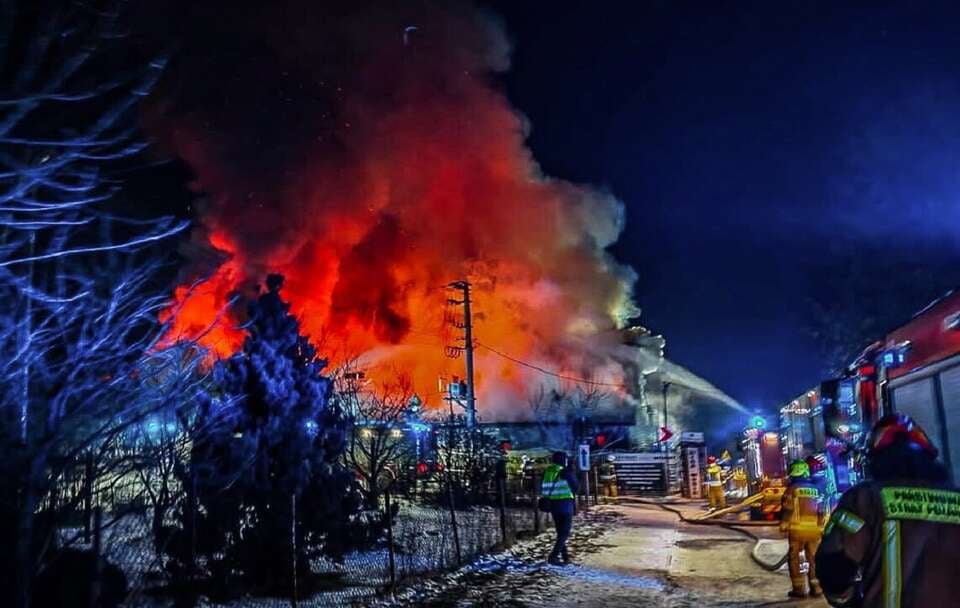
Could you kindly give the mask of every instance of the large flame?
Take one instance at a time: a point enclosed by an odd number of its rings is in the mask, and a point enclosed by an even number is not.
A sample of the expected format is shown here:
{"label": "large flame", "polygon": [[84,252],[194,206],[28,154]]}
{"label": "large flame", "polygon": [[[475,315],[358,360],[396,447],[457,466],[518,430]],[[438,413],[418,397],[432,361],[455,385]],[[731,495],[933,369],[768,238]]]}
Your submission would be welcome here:
{"label": "large flame", "polygon": [[237,351],[242,339],[234,309],[210,327],[235,292],[247,293],[271,271],[286,276],[284,294],[309,337],[337,363],[355,356],[371,375],[408,374],[421,396],[437,395],[438,378],[463,374],[463,360],[448,357],[459,341],[457,293],[445,287],[453,280],[469,279],[473,287],[479,405],[482,411],[518,409],[530,387],[550,377],[494,353],[485,346],[546,369],[615,384],[623,381],[621,368],[607,355],[616,325],[636,312],[630,301],[634,273],[605,253],[622,231],[622,205],[607,193],[543,176],[525,145],[525,123],[490,82],[491,73],[506,67],[507,50],[500,27],[468,5],[429,3],[379,3],[323,14],[298,13],[293,24],[289,1],[248,22],[238,17],[231,35],[249,44],[254,22],[276,25],[256,41],[259,55],[230,55],[231,69],[244,84],[220,81],[217,89],[201,81],[212,67],[187,56],[173,75],[202,91],[162,89],[150,121],[196,172],[198,187],[209,196],[194,240],[222,252],[222,261],[204,282],[191,288],[199,269],[177,289],[171,338],[203,336],[200,340],[221,356]]}

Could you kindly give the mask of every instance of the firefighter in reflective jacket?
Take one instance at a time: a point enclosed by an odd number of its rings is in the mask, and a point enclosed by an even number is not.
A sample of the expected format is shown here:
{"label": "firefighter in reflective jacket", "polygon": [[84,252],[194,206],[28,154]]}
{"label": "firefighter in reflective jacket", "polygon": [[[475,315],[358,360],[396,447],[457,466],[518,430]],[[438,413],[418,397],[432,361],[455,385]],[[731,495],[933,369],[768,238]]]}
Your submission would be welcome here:
{"label": "firefighter in reflective jacket", "polygon": [[603,463],[599,466],[599,479],[601,487],[601,493],[603,497],[612,499],[612,502],[616,502],[618,498],[618,481],[615,466],[615,455],[608,455]]}
{"label": "firefighter in reflective jacket", "polygon": [[[811,481],[809,465],[803,459],[792,462],[789,469],[790,483],[782,498],[781,519],[780,530],[787,536],[789,545],[788,562],[792,588],[788,595],[797,598],[804,598],[808,596],[807,584],[809,581],[809,595],[819,598],[822,592],[817,576],[814,557],[820,544],[825,517],[823,496],[815,484]],[[800,559],[801,552],[805,554],[808,565],[808,571],[805,578],[801,570]]]}
{"label": "firefighter in reflective jacket", "polygon": [[725,508],[726,504],[725,495],[723,486],[724,482],[722,469],[718,463],[716,456],[709,456],[707,460],[706,477],[706,483],[708,492],[709,506],[713,509],[720,509]]}
{"label": "firefighter in reflective jacket", "polygon": [[572,525],[575,508],[575,492],[579,489],[575,474],[569,470],[567,455],[563,452],[555,452],[551,458],[551,464],[545,469],[542,481],[541,495],[549,501],[550,511],[556,530],[556,542],[547,560],[552,564],[560,564],[561,556],[564,563],[569,561],[569,556],[566,544],[572,529]]}
{"label": "firefighter in reflective jacket", "polygon": [[960,580],[960,562],[957,558],[957,549],[960,545],[960,491],[949,485],[947,471],[937,460],[938,451],[922,429],[909,416],[893,414],[880,419],[868,438],[866,448],[870,479],[850,489],[844,494],[830,519],[816,561],[827,600],[834,606],[880,607],[887,608],[941,607],[958,605],[957,585]]}
{"label": "firefighter in reflective jacket", "polygon": [[743,498],[748,497],[748,480],[746,472],[743,466],[741,465],[734,469],[733,476],[735,490],[738,497]]}

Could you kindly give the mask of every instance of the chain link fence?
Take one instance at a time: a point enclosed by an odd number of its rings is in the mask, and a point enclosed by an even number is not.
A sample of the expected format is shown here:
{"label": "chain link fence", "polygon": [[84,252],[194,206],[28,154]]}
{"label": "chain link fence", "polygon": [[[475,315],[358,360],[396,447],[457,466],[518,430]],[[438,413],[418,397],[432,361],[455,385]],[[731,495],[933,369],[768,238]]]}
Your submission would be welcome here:
{"label": "chain link fence", "polygon": [[[374,550],[349,553],[339,562],[317,556],[311,559],[312,580],[302,582],[295,597],[209,597],[201,580],[191,586],[171,575],[165,566],[164,546],[156,532],[159,527],[175,523],[176,511],[157,502],[167,482],[166,492],[175,494],[183,491],[172,478],[157,471],[157,460],[141,458],[136,449],[110,455],[130,462],[130,467],[119,467],[114,460],[105,475],[100,464],[84,457],[67,470],[45,508],[59,514],[58,534],[61,545],[77,552],[93,552],[103,558],[91,574],[99,585],[101,597],[118,597],[124,606],[171,607],[227,605],[239,607],[320,606],[358,606],[422,577],[457,568],[548,526],[548,518],[536,511],[536,493],[532,482],[519,487],[500,476],[488,479],[481,489],[464,492],[453,475],[441,475],[413,486],[398,484],[396,496],[386,492],[381,503],[381,513],[391,510],[383,535]],[[264,560],[284,560],[286,556],[264,555]]]}

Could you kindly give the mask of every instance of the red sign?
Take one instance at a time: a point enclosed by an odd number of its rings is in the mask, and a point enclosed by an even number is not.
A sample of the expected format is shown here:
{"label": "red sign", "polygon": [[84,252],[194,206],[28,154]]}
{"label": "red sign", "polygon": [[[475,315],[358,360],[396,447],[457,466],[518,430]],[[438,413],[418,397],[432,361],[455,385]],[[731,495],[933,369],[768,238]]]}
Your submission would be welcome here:
{"label": "red sign", "polygon": [[675,434],[665,426],[660,428],[661,435],[659,441],[659,442],[663,443],[669,440]]}

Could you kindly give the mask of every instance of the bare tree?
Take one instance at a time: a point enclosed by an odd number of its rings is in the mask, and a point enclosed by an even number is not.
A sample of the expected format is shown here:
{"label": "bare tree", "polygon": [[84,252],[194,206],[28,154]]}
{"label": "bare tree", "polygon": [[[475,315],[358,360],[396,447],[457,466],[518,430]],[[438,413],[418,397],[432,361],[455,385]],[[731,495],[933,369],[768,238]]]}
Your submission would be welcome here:
{"label": "bare tree", "polygon": [[467,427],[464,416],[450,417],[438,430],[437,460],[440,467],[440,478],[444,486],[440,500],[446,503],[449,497],[442,495],[448,492],[458,507],[492,503],[496,497],[494,484],[497,464],[505,456],[498,438],[491,436],[480,427]]}
{"label": "bare tree", "polygon": [[335,384],[338,390],[338,397],[347,404],[346,411],[350,412],[353,429],[345,457],[348,466],[352,468],[360,479],[367,508],[378,509],[383,485],[388,482],[388,467],[394,467],[396,471],[405,469],[416,456],[417,445],[425,438],[418,436],[420,428],[408,424],[411,403],[416,404],[412,383],[402,375],[393,383],[380,386],[361,385],[359,371],[354,364],[344,368]]}
{"label": "bare tree", "polygon": [[0,6],[0,263],[0,405],[4,474],[2,532],[11,550],[2,568],[3,587],[13,591],[18,608],[30,606],[33,578],[42,573],[61,541],[57,529],[65,508],[78,500],[64,483],[79,463],[92,461],[88,474],[106,482],[87,486],[112,487],[129,460],[122,457],[124,436],[155,413],[183,405],[197,385],[196,357],[180,348],[165,350],[158,344],[164,329],[155,322],[160,311],[168,305],[160,274],[169,259],[157,244],[184,230],[185,221],[139,216],[122,193],[123,175],[143,161],[139,156],[145,145],[137,130],[136,106],[156,81],[166,62],[163,55],[141,57],[126,44],[120,2],[13,1]]}
{"label": "bare tree", "polygon": [[829,263],[811,271],[807,313],[804,323],[821,350],[824,374],[830,376],[841,374],[865,348],[897,327],[906,323],[918,311],[935,299],[960,286],[960,268],[950,256],[944,256],[942,250],[933,246],[911,248],[909,256],[902,256],[883,243],[836,250]]}
{"label": "bare tree", "polygon": [[598,411],[607,404],[610,395],[599,386],[589,385],[557,386],[549,388],[542,384],[529,393],[527,403],[540,430],[541,444],[556,449],[568,451],[574,449],[578,441],[583,440],[596,424]]}

